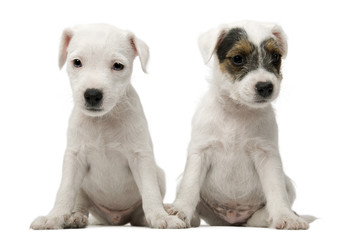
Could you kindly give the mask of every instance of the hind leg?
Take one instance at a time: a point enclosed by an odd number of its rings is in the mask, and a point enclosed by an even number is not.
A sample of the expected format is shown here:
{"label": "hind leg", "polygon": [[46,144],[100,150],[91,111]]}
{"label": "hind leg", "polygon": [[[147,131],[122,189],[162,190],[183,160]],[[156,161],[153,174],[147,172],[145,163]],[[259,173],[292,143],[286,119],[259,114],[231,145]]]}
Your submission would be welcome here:
{"label": "hind leg", "polygon": [[[269,227],[271,224],[269,214],[266,208],[264,207],[255,212],[245,225],[245,226],[252,227]],[[286,175],[285,179],[286,183],[286,190],[288,197],[290,205],[291,207],[296,197],[295,190],[290,178],[289,179]]]}
{"label": "hind leg", "polygon": [[244,226],[251,227],[261,227],[265,228],[269,227],[270,223],[269,220],[269,216],[268,212],[265,207],[264,207],[255,212],[247,222]]}
{"label": "hind leg", "polygon": [[141,206],[137,209],[136,209],[134,213],[133,213],[131,217],[130,224],[133,226],[148,226],[149,228],[149,225],[146,220],[144,212],[142,208],[142,206]]}
{"label": "hind leg", "polygon": [[196,210],[191,220],[191,227],[199,227],[201,222],[199,214]]}
{"label": "hind leg", "polygon": [[[198,215],[208,224],[212,226],[229,226],[231,225],[227,222],[219,218],[214,212],[207,208],[201,203],[199,203],[197,207],[197,209],[196,214],[200,214]],[[199,224],[200,226],[200,222],[199,220]]]}

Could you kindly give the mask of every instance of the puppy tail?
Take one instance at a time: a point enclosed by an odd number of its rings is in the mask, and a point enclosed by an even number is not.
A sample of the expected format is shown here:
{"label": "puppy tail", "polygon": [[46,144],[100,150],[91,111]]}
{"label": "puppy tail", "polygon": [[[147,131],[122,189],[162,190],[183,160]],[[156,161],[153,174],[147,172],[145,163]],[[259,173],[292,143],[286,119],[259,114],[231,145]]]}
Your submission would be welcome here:
{"label": "puppy tail", "polygon": [[314,221],[318,219],[318,218],[315,217],[310,215],[300,215],[300,217],[308,223],[312,223]]}

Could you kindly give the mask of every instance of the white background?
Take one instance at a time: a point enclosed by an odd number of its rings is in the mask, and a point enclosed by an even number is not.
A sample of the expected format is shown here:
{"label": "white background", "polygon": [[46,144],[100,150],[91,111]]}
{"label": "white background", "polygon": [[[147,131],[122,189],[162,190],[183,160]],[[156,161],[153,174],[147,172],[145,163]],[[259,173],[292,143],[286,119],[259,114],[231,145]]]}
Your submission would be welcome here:
{"label": "white background", "polygon": [[[0,108],[1,160],[0,239],[12,239],[19,237],[27,239],[96,238],[116,239],[121,238],[205,238],[227,238],[298,239],[315,238],[338,239],[337,222],[339,211],[338,187],[339,183],[338,153],[339,119],[338,111],[339,99],[338,59],[339,51],[338,8],[333,1],[243,1],[239,0],[207,1],[145,1],[112,0],[108,1],[0,1]],[[156,160],[159,166],[166,171],[167,191],[165,202],[172,202],[175,197],[176,178],[183,172],[186,158],[186,151],[190,136],[190,121],[199,100],[208,87],[205,78],[210,70],[203,64],[197,45],[197,37],[203,32],[220,24],[243,19],[279,22],[285,30],[289,38],[289,53],[283,65],[284,78],[280,98],[274,103],[279,127],[281,152],[286,173],[296,182],[297,198],[293,209],[302,214],[311,214],[319,218],[308,231],[281,231],[266,229],[203,226],[197,229],[181,230],[156,230],[144,228],[118,227],[92,227],[80,230],[48,231],[34,231],[28,229],[32,220],[39,215],[47,214],[51,208],[60,182],[63,153],[66,145],[66,133],[68,118],[72,108],[72,98],[67,76],[64,70],[59,71],[57,63],[59,40],[63,29],[76,24],[103,22],[131,30],[149,45],[151,56],[147,75],[141,71],[140,64],[136,59],[132,81],[138,92],[145,110],[154,144]]]}

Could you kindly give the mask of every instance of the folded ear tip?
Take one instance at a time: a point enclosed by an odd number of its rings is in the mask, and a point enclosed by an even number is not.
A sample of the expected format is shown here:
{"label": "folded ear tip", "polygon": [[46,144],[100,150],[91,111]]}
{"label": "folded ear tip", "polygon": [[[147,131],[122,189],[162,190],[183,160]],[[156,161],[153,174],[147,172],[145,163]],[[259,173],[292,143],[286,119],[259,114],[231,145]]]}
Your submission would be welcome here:
{"label": "folded ear tip", "polygon": [[276,24],[275,24],[272,29],[272,32],[275,37],[278,41],[281,46],[282,50],[282,58],[285,59],[287,55],[288,49],[287,36],[283,29],[280,25]]}
{"label": "folded ear tip", "polygon": [[140,39],[136,37],[133,33],[129,33],[130,35],[130,42],[134,50],[136,55],[140,57],[139,58],[143,72],[146,73],[147,73],[147,71],[146,67],[149,60],[149,48],[145,42],[144,42]]}
{"label": "folded ear tip", "polygon": [[61,40],[59,48],[59,69],[61,70],[65,63],[67,56],[67,49],[73,35],[73,33],[72,29],[68,28],[65,28],[62,33]]}

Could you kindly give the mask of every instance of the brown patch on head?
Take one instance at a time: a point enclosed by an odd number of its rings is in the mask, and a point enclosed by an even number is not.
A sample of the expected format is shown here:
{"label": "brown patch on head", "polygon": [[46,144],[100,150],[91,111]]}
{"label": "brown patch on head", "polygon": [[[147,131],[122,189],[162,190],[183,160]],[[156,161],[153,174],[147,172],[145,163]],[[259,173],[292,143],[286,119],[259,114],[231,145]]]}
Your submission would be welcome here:
{"label": "brown patch on head", "polygon": [[[258,66],[258,52],[256,47],[250,42],[245,37],[234,43],[234,45],[229,50],[226,54],[225,58],[219,62],[219,67],[222,72],[227,73],[231,75],[234,81],[237,80],[241,80],[248,72],[257,68]],[[234,64],[234,57],[242,58],[243,64]]]}
{"label": "brown patch on head", "polygon": [[264,42],[264,47],[266,50],[267,51],[273,53],[282,54],[281,51],[280,47],[277,41],[272,38],[269,39]]}
{"label": "brown patch on head", "polygon": [[[218,57],[219,63],[220,68],[222,72],[226,72],[228,71],[233,72],[237,70],[227,64],[227,57],[232,48],[234,53],[235,49],[240,47],[238,43],[247,40],[247,34],[245,30],[241,28],[233,28],[223,34],[224,35],[222,39],[219,42],[217,46],[217,50],[216,52]],[[238,47],[235,46],[238,45]]]}
{"label": "brown patch on head", "polygon": [[268,39],[261,43],[262,64],[265,69],[275,74],[276,74],[277,77],[281,78],[280,70],[281,66],[281,62],[282,50],[279,44],[275,39],[271,38]]}
{"label": "brown patch on head", "polygon": [[241,39],[233,45],[233,47],[228,51],[224,60],[224,61],[219,63],[219,66],[222,72],[228,72],[233,75],[235,75],[240,72],[242,70],[241,66],[236,65],[232,62],[232,58],[236,56],[240,56],[244,58],[244,59],[248,58],[255,49],[253,45],[246,39]]}
{"label": "brown patch on head", "polygon": [[226,56],[226,58],[230,58],[235,56],[238,55],[246,56],[250,54],[253,50],[253,48],[249,41],[245,39],[242,39],[234,44],[233,48],[230,49]]}

